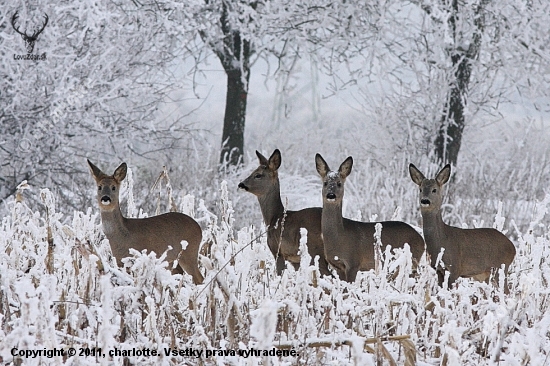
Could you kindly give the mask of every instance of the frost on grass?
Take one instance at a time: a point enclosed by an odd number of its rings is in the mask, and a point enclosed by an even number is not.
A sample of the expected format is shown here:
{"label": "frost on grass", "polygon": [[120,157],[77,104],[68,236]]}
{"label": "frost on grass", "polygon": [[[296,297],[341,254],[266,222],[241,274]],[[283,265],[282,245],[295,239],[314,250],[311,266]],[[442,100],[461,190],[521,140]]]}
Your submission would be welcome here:
{"label": "frost on grass", "polygon": [[[221,184],[220,202],[213,204],[199,200],[195,214],[204,229],[204,243],[201,252],[205,283],[196,287],[187,275],[172,275],[163,254],[157,258],[154,253],[132,251],[120,269],[109,256],[108,241],[104,239],[96,210],[77,212],[68,217],[56,212],[54,196],[44,191],[42,212],[34,212],[22,202],[8,202],[10,213],[0,221],[0,356],[3,363],[19,362],[11,355],[11,348],[28,349],[94,347],[128,349],[169,349],[222,350],[276,349],[296,351],[296,356],[280,356],[267,361],[261,356],[243,357],[219,354],[214,357],[197,359],[176,354],[156,358],[136,356],[97,359],[92,357],[48,359],[44,357],[22,360],[27,365],[62,363],[121,365],[125,363],[145,365],[168,364],[207,365],[222,364],[245,365],[269,362],[276,364],[349,364],[364,365],[388,362],[399,364],[437,365],[544,364],[550,358],[549,317],[548,310],[550,274],[550,245],[548,232],[517,231],[517,256],[511,267],[509,276],[510,294],[504,294],[501,282],[498,287],[460,278],[451,289],[437,287],[437,275],[425,259],[420,262],[415,276],[411,276],[412,264],[409,246],[393,252],[381,247],[379,271],[360,272],[354,284],[330,276],[320,277],[307,252],[307,231],[301,231],[300,251],[303,255],[300,268],[296,271],[291,265],[280,277],[275,274],[275,264],[264,235],[253,226],[235,227],[233,206],[227,184]],[[535,211],[532,227],[540,227],[549,201],[543,201]],[[54,242],[53,250],[48,258],[48,237]]]}
{"label": "frost on grass", "polygon": [[257,348],[262,349],[266,349],[271,348],[276,331],[278,304],[266,298],[259,308],[251,312],[252,319],[250,327],[250,335],[257,341]]}

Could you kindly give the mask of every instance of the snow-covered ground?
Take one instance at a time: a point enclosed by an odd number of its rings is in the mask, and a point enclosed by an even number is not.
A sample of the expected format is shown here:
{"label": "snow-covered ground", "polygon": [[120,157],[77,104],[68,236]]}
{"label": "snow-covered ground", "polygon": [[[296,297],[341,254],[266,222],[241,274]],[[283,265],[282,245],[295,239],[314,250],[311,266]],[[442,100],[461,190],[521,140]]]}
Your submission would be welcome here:
{"label": "snow-covered ground", "polygon": [[[0,97],[0,183],[0,364],[49,365],[135,364],[244,365],[550,365],[550,225],[549,74],[547,1],[481,2],[489,6],[481,53],[474,60],[465,112],[466,123],[458,160],[445,196],[443,219],[458,227],[497,227],[513,241],[518,252],[509,274],[510,290],[462,279],[450,290],[438,288],[434,271],[423,261],[413,277],[408,253],[389,254],[377,272],[361,272],[352,285],[335,278],[321,278],[306,256],[299,271],[290,268],[277,277],[256,198],[236,187],[257,165],[254,149],[268,155],[276,148],[282,151],[281,186],[283,203],[290,210],[321,205],[321,186],[312,157],[320,152],[333,168],[351,154],[355,167],[347,180],[343,216],[364,221],[398,219],[422,231],[417,188],[406,173],[410,162],[432,177],[439,168],[429,158],[455,72],[450,50],[463,51],[478,30],[476,7],[465,1],[460,17],[438,5],[436,17],[413,2],[378,2],[379,14],[361,2],[312,3],[302,23],[300,8],[309,2],[273,2],[275,14],[259,13],[262,24],[236,22],[258,47],[252,62],[246,118],[244,169],[222,175],[217,169],[226,91],[226,74],[213,51],[195,32],[211,25],[216,39],[216,12],[227,7],[208,2],[49,2],[41,0],[30,6],[8,1],[0,9],[1,29]],[[168,210],[171,196],[179,210],[194,217],[204,229],[200,267],[207,280],[195,287],[188,275],[170,275],[161,253],[135,253],[118,269],[101,228],[98,208],[92,205],[95,188],[87,172],[86,157],[110,170],[125,161],[132,170],[121,193],[124,214],[138,217]],[[296,21],[330,36],[326,48],[306,37],[294,45],[262,32],[287,23],[286,11],[296,11]],[[48,57],[33,64],[14,57],[24,51],[20,30],[36,27],[49,15],[50,22],[36,43],[36,52]],[[349,29],[353,15],[367,26],[367,34]],[[459,19],[455,41],[450,38],[450,24],[440,19]],[[164,164],[171,180],[158,179]],[[14,195],[14,188],[23,179],[30,181]],[[347,44],[352,46],[348,55],[337,51]]]}

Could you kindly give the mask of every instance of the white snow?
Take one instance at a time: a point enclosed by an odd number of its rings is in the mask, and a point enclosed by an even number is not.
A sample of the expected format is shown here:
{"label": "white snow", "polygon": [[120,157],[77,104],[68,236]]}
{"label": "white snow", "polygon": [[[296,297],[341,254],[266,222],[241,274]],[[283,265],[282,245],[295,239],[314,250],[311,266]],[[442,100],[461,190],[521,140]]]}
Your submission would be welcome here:
{"label": "white snow", "polygon": [[[437,287],[437,275],[424,259],[420,264],[417,277],[410,277],[412,262],[408,245],[394,256],[387,248],[382,248],[383,264],[377,271],[360,272],[355,283],[347,283],[331,277],[320,277],[317,268],[309,265],[309,255],[304,256],[299,271],[289,267],[280,278],[275,273],[275,264],[262,229],[247,226],[240,229],[234,226],[234,211],[226,183],[222,183],[219,206],[223,211],[220,219],[207,210],[201,201],[196,209],[197,218],[204,226],[204,241],[213,243],[204,258],[205,284],[194,287],[187,276],[171,275],[164,257],[132,250],[123,270],[117,269],[108,256],[108,241],[97,235],[100,218],[95,210],[66,217],[56,212],[54,196],[47,190],[40,193],[48,207],[50,225],[55,245],[50,259],[46,240],[47,222],[43,213],[32,211],[22,203],[11,202],[11,215],[4,217],[0,229],[0,303],[3,309],[0,319],[0,355],[4,362],[12,362],[11,349],[42,349],[98,346],[105,352],[115,349],[154,349],[162,353],[169,348],[211,351],[210,356],[202,355],[200,360],[179,354],[159,357],[127,356],[132,363],[151,365],[163,362],[249,365],[265,361],[265,357],[283,364],[293,364],[299,359],[308,359],[310,363],[369,364],[375,359],[362,345],[381,349],[399,364],[404,363],[404,348],[414,349],[418,365],[439,365],[444,357],[454,365],[487,365],[491,356],[509,364],[528,358],[532,364],[544,364],[550,348],[547,332],[550,319],[546,311],[550,270],[546,260],[550,255],[550,243],[546,232],[517,232],[517,256],[509,274],[510,294],[505,294],[501,288],[461,278],[451,290]],[[221,350],[275,350],[280,348],[297,352],[298,356],[243,356],[211,352]],[[534,211],[533,222],[541,222],[549,200],[543,200]],[[121,363],[124,357],[107,355],[100,363]],[[50,362],[44,355],[24,361],[31,365]],[[301,230],[301,251],[306,254],[307,230]],[[96,364],[96,357],[80,357],[79,364]]]}

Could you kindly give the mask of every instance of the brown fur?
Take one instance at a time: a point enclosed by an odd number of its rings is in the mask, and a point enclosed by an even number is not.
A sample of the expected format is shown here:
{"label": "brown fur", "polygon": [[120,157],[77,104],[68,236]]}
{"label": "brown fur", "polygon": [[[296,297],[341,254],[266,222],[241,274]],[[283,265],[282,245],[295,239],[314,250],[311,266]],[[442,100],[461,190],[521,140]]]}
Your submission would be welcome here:
{"label": "brown fur", "polygon": [[[323,181],[323,192],[322,230],[325,247],[325,257],[330,264],[337,269],[340,279],[350,282],[354,282],[358,271],[366,271],[375,268],[374,249],[375,240],[374,236],[376,223],[372,222],[360,222],[347,219],[342,217],[342,207],[344,192],[344,184],[347,177],[351,172],[353,160],[350,156],[343,162],[337,172],[332,172],[320,154],[316,154],[316,168]],[[381,239],[383,248],[388,245],[397,248],[402,248],[405,243],[409,244],[413,260],[418,263],[424,252],[424,242],[421,236],[410,226],[405,223],[396,221],[379,222],[382,226]]]}
{"label": "brown fur", "polygon": [[[199,270],[197,261],[199,248],[202,238],[202,230],[195,220],[185,214],[173,212],[142,219],[124,218],[120,210],[119,195],[120,185],[126,174],[127,168],[125,163],[121,164],[111,176],[105,174],[88,160],[91,172],[98,186],[98,200],[104,232],[109,242],[114,256],[120,267],[121,259],[129,255],[129,247],[141,252],[145,249],[160,255],[171,245],[172,250],[168,251],[166,259],[171,263],[176,259],[180,267],[192,276],[195,284],[203,283],[203,277]],[[183,251],[181,243],[184,239],[187,243],[187,247]],[[173,273],[181,273],[181,269],[176,268]]]}
{"label": "brown fur", "polygon": [[506,273],[515,256],[516,250],[514,245],[505,235],[493,228],[461,229],[447,225],[442,221],[441,207],[443,199],[443,185],[448,182],[451,171],[450,165],[446,165],[438,174],[435,179],[428,179],[411,163],[409,169],[411,178],[420,188],[421,213],[423,218],[423,229],[428,253],[431,258],[431,265],[438,271],[438,280],[440,287],[443,283],[444,277],[443,267],[436,268],[435,264],[441,248],[445,248],[443,259],[445,269],[450,272],[449,287],[459,277],[471,277],[477,280],[488,282],[492,268],[498,268],[504,263]]}
{"label": "brown fur", "polygon": [[308,251],[313,260],[315,256],[319,256],[319,269],[321,274],[329,275],[328,265],[325,259],[323,242],[321,236],[321,208],[307,208],[297,211],[286,211],[286,216],[284,220],[284,230],[281,238],[282,227],[281,223],[284,215],[284,207],[281,200],[278,170],[281,164],[281,154],[277,148],[268,160],[256,150],[260,165],[244,180],[239,184],[239,188],[243,189],[257,196],[262,213],[265,225],[269,227],[267,242],[269,247],[275,258],[277,273],[280,275],[285,267],[285,260],[289,261],[297,270],[300,264],[299,245],[301,236],[299,228],[307,228],[307,243]]}

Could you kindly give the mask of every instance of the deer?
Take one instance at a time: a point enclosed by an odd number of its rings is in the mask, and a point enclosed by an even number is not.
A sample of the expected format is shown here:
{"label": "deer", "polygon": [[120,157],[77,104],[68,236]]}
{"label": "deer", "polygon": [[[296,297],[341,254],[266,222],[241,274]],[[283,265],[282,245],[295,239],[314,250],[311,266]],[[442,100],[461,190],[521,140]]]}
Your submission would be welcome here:
{"label": "deer", "polygon": [[281,275],[285,267],[285,261],[290,262],[296,270],[299,269],[300,263],[299,251],[301,234],[300,229],[304,227],[307,231],[307,245],[308,251],[313,261],[315,257],[319,256],[318,264],[320,273],[324,275],[331,275],[324,254],[324,248],[321,236],[321,207],[315,207],[305,208],[298,211],[285,210],[280,195],[280,184],[278,176],[278,170],[281,165],[282,159],[280,151],[276,149],[268,159],[256,150],[256,154],[259,160],[259,166],[245,179],[239,183],[238,187],[256,196],[258,200],[262,214],[264,223],[267,228],[267,244],[275,259],[277,275]]}
{"label": "deer", "polygon": [[31,35],[29,35],[25,32],[21,32],[17,26],[16,27],[16,22],[19,16],[17,10],[11,18],[11,23],[13,28],[17,33],[21,35],[25,43],[25,46],[28,54],[32,53],[34,49],[35,43],[38,37],[43,31],[48,23],[49,18],[47,14],[44,14],[44,19],[45,17],[44,23],[41,28],[37,30]]}
{"label": "deer", "polygon": [[183,274],[182,270],[191,275],[195,284],[201,284],[204,279],[198,267],[198,256],[199,248],[202,238],[202,230],[194,219],[182,213],[172,212],[146,218],[127,218],[122,215],[120,207],[119,196],[121,182],[125,179],[127,172],[127,164],[123,163],[110,175],[105,174],[89,160],[87,160],[91,173],[97,184],[97,200],[100,210],[102,226],[105,235],[109,241],[113,255],[116,259],[118,265],[122,266],[121,259],[128,256],[130,248],[140,251],[146,250],[161,254],[171,245],[172,249],[167,252],[166,258],[172,267],[176,259],[178,264],[172,271],[173,274]]}
{"label": "deer", "polygon": [[[375,235],[377,222],[362,222],[349,219],[343,217],[343,202],[345,182],[352,170],[353,160],[351,156],[344,160],[337,171],[331,171],[327,163],[319,153],[315,157],[316,169],[322,180],[322,191],[323,203],[321,223],[325,257],[329,264],[335,268],[340,279],[349,282],[354,282],[359,271],[367,271],[375,268],[375,251],[374,247],[376,240]],[[412,227],[402,221],[385,221],[378,223],[382,225],[380,239],[384,246],[389,245],[393,248],[403,248],[406,243],[409,245],[413,260],[413,265],[417,266],[425,250],[424,240],[421,235]]]}
{"label": "deer", "polygon": [[[515,246],[506,236],[496,229],[488,228],[463,229],[447,225],[443,221],[442,217],[443,185],[448,182],[451,174],[451,167],[448,163],[439,172],[434,179],[428,179],[411,163],[409,169],[411,180],[420,187],[420,207],[423,223],[423,231],[428,253],[431,259],[431,266],[437,271],[439,287],[443,287],[445,268],[450,272],[448,283],[449,288],[459,277],[472,278],[478,281],[484,281],[488,283],[493,268],[500,268],[504,263],[505,275],[516,254]],[[444,266],[438,265],[437,260],[442,248],[444,248],[442,259]],[[505,290],[507,293],[507,281],[505,277]]]}

